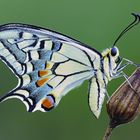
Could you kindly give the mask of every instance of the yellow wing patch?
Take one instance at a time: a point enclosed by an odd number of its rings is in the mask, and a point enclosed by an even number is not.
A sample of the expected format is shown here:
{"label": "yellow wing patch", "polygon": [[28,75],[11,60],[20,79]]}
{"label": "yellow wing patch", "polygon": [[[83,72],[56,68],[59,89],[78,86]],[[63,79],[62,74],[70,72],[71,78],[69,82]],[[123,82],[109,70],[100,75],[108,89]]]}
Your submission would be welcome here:
{"label": "yellow wing patch", "polygon": [[46,69],[51,69],[53,67],[54,63],[52,62],[47,62],[46,65]]}

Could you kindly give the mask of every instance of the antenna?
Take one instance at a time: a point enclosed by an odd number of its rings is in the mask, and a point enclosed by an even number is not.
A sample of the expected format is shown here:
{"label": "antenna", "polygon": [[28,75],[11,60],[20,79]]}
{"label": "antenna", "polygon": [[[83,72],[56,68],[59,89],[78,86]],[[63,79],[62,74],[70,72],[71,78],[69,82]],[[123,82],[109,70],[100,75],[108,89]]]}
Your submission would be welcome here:
{"label": "antenna", "polygon": [[140,20],[140,15],[135,13],[132,13],[132,14],[134,17],[135,18],[134,21],[129,24],[120,34],[114,42],[113,45],[114,47],[118,41],[125,33],[138,24],[139,24]]}

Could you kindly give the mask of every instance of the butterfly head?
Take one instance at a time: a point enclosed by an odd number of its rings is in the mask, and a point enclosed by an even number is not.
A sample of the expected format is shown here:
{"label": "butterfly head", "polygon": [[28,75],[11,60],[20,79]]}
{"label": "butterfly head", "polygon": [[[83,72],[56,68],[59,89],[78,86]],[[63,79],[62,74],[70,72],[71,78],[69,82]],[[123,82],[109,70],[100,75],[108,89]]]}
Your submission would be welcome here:
{"label": "butterfly head", "polygon": [[115,61],[117,58],[118,60],[119,55],[119,51],[117,47],[115,46],[112,47],[112,48],[104,50],[102,53],[103,58],[108,57],[113,58],[111,59]]}
{"label": "butterfly head", "polygon": [[120,64],[121,60],[119,55],[119,51],[117,47],[115,46],[114,45],[111,49],[110,47],[110,51],[108,55],[110,61],[111,69],[113,70],[117,69],[115,68]]}

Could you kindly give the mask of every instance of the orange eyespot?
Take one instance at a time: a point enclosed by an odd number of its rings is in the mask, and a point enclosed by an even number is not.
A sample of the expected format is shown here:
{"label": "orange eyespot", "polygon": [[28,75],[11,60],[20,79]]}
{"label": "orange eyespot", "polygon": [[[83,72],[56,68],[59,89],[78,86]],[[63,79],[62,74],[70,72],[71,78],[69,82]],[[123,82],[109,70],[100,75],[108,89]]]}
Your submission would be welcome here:
{"label": "orange eyespot", "polygon": [[50,100],[46,98],[46,99],[43,100],[42,105],[47,108],[49,109],[50,108],[53,106],[51,101]]}
{"label": "orange eyespot", "polygon": [[41,107],[42,105],[42,109],[43,108],[47,111],[48,111],[54,107],[54,100],[51,96],[47,96],[42,102]]}

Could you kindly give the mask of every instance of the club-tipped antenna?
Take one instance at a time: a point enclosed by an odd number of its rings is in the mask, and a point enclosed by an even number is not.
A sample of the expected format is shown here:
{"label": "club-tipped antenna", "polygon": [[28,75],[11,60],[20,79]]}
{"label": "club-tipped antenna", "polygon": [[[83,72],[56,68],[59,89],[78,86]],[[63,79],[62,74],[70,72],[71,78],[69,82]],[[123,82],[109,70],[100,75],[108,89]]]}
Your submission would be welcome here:
{"label": "club-tipped antenna", "polygon": [[129,24],[120,34],[115,41],[114,40],[113,46],[115,46],[119,39],[128,31],[135,26],[140,23],[140,15],[135,13],[132,13],[132,14],[134,17],[134,21]]}

